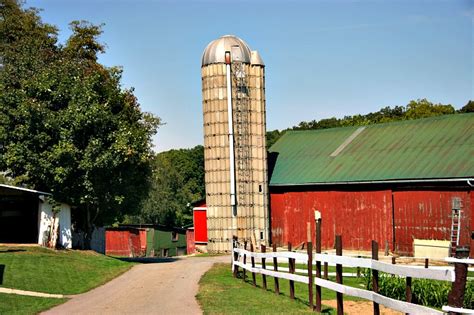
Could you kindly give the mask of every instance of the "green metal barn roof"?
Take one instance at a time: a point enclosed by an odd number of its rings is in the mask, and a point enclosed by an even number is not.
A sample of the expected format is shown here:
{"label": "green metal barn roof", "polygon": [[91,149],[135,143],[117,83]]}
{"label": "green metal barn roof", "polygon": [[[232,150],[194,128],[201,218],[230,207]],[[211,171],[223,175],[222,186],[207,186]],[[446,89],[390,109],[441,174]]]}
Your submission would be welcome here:
{"label": "green metal barn roof", "polygon": [[423,119],[402,121],[358,127],[345,127],[320,130],[294,131],[287,131],[269,150],[277,159],[270,180],[271,186],[339,183],[344,182],[363,182],[397,180],[443,179],[468,178],[474,176],[474,113],[449,115]]}

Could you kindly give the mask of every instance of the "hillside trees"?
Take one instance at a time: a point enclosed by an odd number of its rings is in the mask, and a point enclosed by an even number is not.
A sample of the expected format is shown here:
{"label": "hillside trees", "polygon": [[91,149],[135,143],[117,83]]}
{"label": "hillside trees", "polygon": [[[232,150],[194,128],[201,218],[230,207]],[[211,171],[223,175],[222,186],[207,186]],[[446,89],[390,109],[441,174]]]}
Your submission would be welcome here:
{"label": "hillside trees", "polygon": [[345,116],[342,118],[333,117],[319,120],[305,121],[300,122],[297,126],[280,131],[278,130],[268,131],[266,135],[267,137],[267,147],[269,147],[274,143],[284,134],[286,130],[304,130],[323,129],[348,126],[354,126],[367,125],[394,121],[416,119],[458,113],[464,113],[474,111],[474,102],[470,101],[457,112],[451,104],[436,104],[431,102],[426,99],[411,100],[406,106],[385,107],[376,112],[365,114],[358,114],[351,116]]}
{"label": "hillside trees", "polygon": [[1,0],[0,39],[0,54],[2,61],[0,72],[0,170],[24,185],[41,190],[51,191],[57,200],[69,203],[75,207],[76,220],[89,237],[93,224],[106,224],[122,218],[124,214],[138,212],[141,201],[148,193],[150,176],[151,138],[159,126],[160,119],[151,114],[142,112],[133,91],[120,88],[121,68],[106,68],[96,61],[98,54],[104,52],[104,46],[98,42],[102,27],[83,22],[71,22],[72,34],[64,46],[57,43],[57,31],[55,27],[42,22],[35,9],[22,9],[16,0]]}
{"label": "hillside trees", "polygon": [[458,111],[458,112],[463,113],[467,113],[474,112],[474,102],[473,100],[469,100],[471,101],[467,101],[469,102],[459,110]]}

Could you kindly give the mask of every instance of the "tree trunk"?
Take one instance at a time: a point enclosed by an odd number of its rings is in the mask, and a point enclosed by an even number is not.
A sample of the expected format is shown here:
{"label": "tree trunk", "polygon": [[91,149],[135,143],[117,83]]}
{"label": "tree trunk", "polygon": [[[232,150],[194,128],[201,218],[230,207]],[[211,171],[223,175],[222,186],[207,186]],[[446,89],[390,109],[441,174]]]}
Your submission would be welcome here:
{"label": "tree trunk", "polygon": [[47,244],[49,248],[56,248],[59,237],[59,219],[56,215],[56,213],[55,212],[52,219],[51,230],[50,228],[49,238]]}

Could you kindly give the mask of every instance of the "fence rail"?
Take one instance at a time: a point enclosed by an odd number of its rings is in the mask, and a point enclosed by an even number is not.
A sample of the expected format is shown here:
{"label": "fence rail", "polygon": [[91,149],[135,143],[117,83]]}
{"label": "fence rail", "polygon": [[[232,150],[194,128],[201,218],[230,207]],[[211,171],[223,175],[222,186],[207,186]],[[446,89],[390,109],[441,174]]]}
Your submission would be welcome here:
{"label": "fence rail", "polygon": [[[454,282],[455,278],[455,274],[454,270],[448,269],[429,269],[412,266],[396,265],[367,258],[361,258],[346,256],[340,256],[329,254],[315,254],[311,264],[314,264],[318,261],[322,263],[339,264],[343,265],[346,267],[357,267],[370,269],[405,277],[410,277],[420,279],[428,279]],[[293,252],[271,252],[267,253],[253,252],[239,248],[234,248],[234,251],[243,257],[244,253],[248,257],[252,257],[260,259],[265,258],[269,259],[274,258],[290,258],[294,259],[298,262],[308,262],[308,254]]]}
{"label": "fence rail", "polygon": [[[294,299],[294,289],[293,282],[308,284],[309,288],[309,305],[313,308],[313,285],[316,286],[316,301],[315,310],[321,311],[321,287],[337,292],[338,300],[338,315],[343,313],[342,295],[347,295],[368,300],[374,302],[374,314],[379,314],[378,304],[383,305],[394,310],[406,313],[427,314],[445,314],[443,312],[458,313],[474,314],[474,310],[464,309],[454,305],[442,307],[444,312],[432,308],[411,303],[411,278],[459,282],[457,278],[457,268],[453,270],[447,267],[443,269],[439,268],[433,269],[387,263],[378,260],[378,245],[373,241],[376,250],[371,259],[346,256],[342,256],[342,247],[340,243],[339,255],[315,253],[313,253],[311,241],[307,243],[308,253],[285,251],[277,251],[273,245],[273,252],[258,252],[254,251],[252,246],[250,251],[246,249],[246,242],[242,247],[234,237],[233,248],[233,259],[232,268],[235,276],[237,276],[238,268],[242,268],[243,272],[247,271],[252,273],[253,284],[256,285],[255,274],[274,277],[275,281],[275,292],[279,292],[279,286],[278,279],[284,279],[290,281],[290,297]],[[407,278],[407,301],[401,301],[384,296],[378,293],[378,271]],[[373,291],[353,287],[342,284],[342,266],[371,269],[373,276]],[[337,283],[321,278],[321,264],[336,264],[336,275]],[[446,258],[447,262],[458,264],[474,264],[474,259],[466,259]],[[309,266],[307,270],[295,269],[295,261],[306,263]],[[279,268],[278,262],[283,263],[282,259],[289,264],[288,268]],[[273,260],[273,266],[267,266],[273,270],[267,269],[265,261],[269,259]],[[262,259],[262,265],[255,264],[255,259]],[[313,265],[316,265],[316,276],[315,278],[312,269]],[[305,272],[307,275],[295,274]],[[267,279],[265,278],[265,289],[266,289]],[[247,263],[250,257],[251,264]],[[291,243],[288,248],[291,249]]]}

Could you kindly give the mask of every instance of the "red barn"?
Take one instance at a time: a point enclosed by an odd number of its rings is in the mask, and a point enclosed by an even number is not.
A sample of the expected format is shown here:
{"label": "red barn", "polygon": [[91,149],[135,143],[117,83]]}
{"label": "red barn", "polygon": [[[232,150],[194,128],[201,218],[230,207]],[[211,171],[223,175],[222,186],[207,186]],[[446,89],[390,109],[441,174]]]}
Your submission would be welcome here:
{"label": "red barn", "polygon": [[117,227],[113,228],[106,228],[106,255],[120,256],[131,257],[137,257],[144,256],[146,252],[147,238],[146,234],[147,232],[145,228],[123,227]]}
{"label": "red barn", "polygon": [[195,244],[207,244],[208,239],[207,236],[207,208],[205,200],[198,202],[194,204],[193,211],[194,232]]}
{"label": "red barn", "polygon": [[[449,245],[452,239],[456,247],[471,248],[471,258],[474,253],[474,244],[471,237],[474,226],[474,216],[472,209],[474,198],[471,192],[474,184],[474,114],[457,114],[438,117],[365,126],[303,131],[289,131],[271,147],[269,155],[270,164],[271,222],[272,241],[280,245],[290,242],[297,244],[306,240],[306,222],[311,222],[314,233],[315,211],[322,217],[322,245],[326,248],[333,248],[335,234],[342,234],[344,249],[369,250],[371,239],[377,240],[382,248],[387,244],[392,251],[401,254],[414,255],[416,245],[435,240],[442,241]],[[459,222],[454,223],[452,217],[460,212]],[[460,225],[459,234],[456,229],[456,223]]]}

